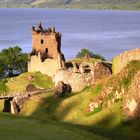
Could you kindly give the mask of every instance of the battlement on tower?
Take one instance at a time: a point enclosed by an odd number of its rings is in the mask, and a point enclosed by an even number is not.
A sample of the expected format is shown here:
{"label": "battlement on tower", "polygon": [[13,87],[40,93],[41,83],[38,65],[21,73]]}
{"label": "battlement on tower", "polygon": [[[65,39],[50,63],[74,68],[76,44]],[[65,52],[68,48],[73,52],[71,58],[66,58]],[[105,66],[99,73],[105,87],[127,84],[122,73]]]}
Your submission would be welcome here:
{"label": "battlement on tower", "polygon": [[48,35],[53,34],[57,35],[61,37],[61,33],[60,32],[56,32],[55,29],[55,27],[49,28],[51,27],[44,29],[43,30],[42,25],[40,22],[37,29],[33,26],[32,27],[32,34],[41,34]]}
{"label": "battlement on tower", "polygon": [[45,74],[48,74],[49,76],[53,76],[54,73],[59,69],[63,68],[64,66],[65,59],[63,54],[61,52],[61,33],[55,31],[55,27],[51,28],[43,29],[43,28],[40,22],[37,29],[33,26],[31,31],[32,35],[32,51],[29,56],[28,65],[28,71],[39,71]]}

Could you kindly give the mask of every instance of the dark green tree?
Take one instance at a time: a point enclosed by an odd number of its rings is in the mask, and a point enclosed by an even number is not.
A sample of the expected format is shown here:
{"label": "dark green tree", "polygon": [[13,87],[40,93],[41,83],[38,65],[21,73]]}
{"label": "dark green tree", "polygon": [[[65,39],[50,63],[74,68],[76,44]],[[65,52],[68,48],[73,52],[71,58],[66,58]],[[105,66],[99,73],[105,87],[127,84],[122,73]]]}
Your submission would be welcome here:
{"label": "dark green tree", "polygon": [[105,61],[105,58],[102,56],[98,54],[95,54],[91,51],[87,49],[83,48],[83,50],[82,48],[80,52],[78,52],[78,55],[77,53],[76,58],[81,58],[85,56],[86,55],[87,55],[91,58],[100,59],[104,61]]}
{"label": "dark green tree", "polygon": [[27,71],[27,63],[28,55],[26,53],[22,53],[22,49],[20,47],[16,46],[12,47],[6,49],[3,49],[0,53],[0,76],[2,77],[9,76],[13,76],[21,73]]}
{"label": "dark green tree", "polygon": [[[4,65],[2,59],[0,59],[0,78],[2,78],[4,74]],[[0,57],[1,58],[1,56]],[[1,54],[0,54],[1,55]]]}

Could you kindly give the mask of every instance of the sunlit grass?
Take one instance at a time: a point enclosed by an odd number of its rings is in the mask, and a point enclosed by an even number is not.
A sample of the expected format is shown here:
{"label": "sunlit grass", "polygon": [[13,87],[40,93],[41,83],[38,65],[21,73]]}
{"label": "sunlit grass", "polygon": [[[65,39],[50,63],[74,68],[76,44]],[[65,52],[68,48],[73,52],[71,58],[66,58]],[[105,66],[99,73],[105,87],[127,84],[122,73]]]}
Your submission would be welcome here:
{"label": "sunlit grass", "polygon": [[[88,110],[89,103],[100,94],[104,86],[112,86],[114,89],[114,91],[120,89],[120,87],[128,83],[121,82],[124,84],[119,84],[124,75],[119,74],[121,75],[117,76],[111,76],[98,81],[95,85],[87,88],[83,91],[79,93],[70,93],[65,96],[60,98],[56,98],[53,93],[44,93],[31,97],[23,106],[20,113],[21,116],[27,116],[28,120],[35,123],[34,127],[38,127],[38,121],[44,122],[49,120],[59,124],[56,128],[63,126],[63,123],[67,123],[70,127],[74,128],[74,127],[82,129],[89,132],[95,133],[113,139],[111,140],[135,139],[139,139],[139,133],[140,129],[138,126],[140,123],[139,119],[136,124],[136,121],[128,122],[126,121],[121,110],[122,102],[120,99],[118,102],[112,103],[110,107],[100,106],[96,111],[90,112]],[[27,82],[26,78],[30,75],[34,75],[30,82],[35,82],[39,81],[37,85],[41,84],[42,85],[47,79],[50,87],[52,86],[52,81],[47,77],[38,73],[32,74],[34,73],[26,73],[15,78],[15,80],[19,82],[21,78],[22,82],[26,81]],[[126,78],[128,75],[130,82],[140,68],[139,61],[131,61],[126,67],[128,73],[125,73]],[[42,140],[48,134],[51,139],[50,133],[54,130],[45,128],[51,123],[47,122],[44,127],[46,131],[51,131],[48,133],[44,134],[44,129],[38,128],[43,132],[37,133],[38,136],[42,135]],[[29,122],[25,119],[23,122],[26,124]],[[23,125],[23,127],[28,127],[32,129],[32,127]],[[0,102],[0,108],[2,108],[2,102]],[[54,135],[54,139],[60,135]],[[93,137],[87,137],[87,139],[93,139]],[[109,96],[105,101],[110,100]],[[32,134],[32,130],[27,131]],[[75,135],[79,134],[78,130]],[[20,127],[19,130],[24,131]],[[114,94],[113,92],[111,96],[113,96]],[[17,131],[12,131],[15,133]],[[32,138],[29,139],[34,139],[34,137]],[[71,134],[71,132],[67,131]],[[18,121],[18,119],[15,120]],[[6,125],[5,128],[6,131]],[[63,135],[62,138],[63,140]]]}
{"label": "sunlit grass", "polygon": [[86,140],[94,140],[92,139],[99,140],[104,140],[104,138],[86,131],[82,130],[78,128],[73,127],[70,125],[65,125],[61,123],[57,123],[53,121],[49,120],[43,121],[31,118],[27,118],[21,117],[5,114],[0,114],[0,130],[1,134],[0,139],[5,140],[40,140],[47,140],[45,139],[52,140],[59,140],[57,139],[66,140],[79,140],[77,139]]}
{"label": "sunlit grass", "polygon": [[[51,90],[54,86],[54,82],[53,84],[51,77],[48,76],[44,74],[42,74],[39,72],[26,72],[28,73],[24,73],[16,77],[12,77],[7,79],[7,81],[3,83],[1,81],[0,84],[1,85],[0,90],[1,92],[0,93],[14,94],[19,93],[23,93],[25,91],[26,87],[28,84],[32,84],[38,87],[39,88],[51,88]],[[29,77],[31,76],[32,78],[30,79]]]}

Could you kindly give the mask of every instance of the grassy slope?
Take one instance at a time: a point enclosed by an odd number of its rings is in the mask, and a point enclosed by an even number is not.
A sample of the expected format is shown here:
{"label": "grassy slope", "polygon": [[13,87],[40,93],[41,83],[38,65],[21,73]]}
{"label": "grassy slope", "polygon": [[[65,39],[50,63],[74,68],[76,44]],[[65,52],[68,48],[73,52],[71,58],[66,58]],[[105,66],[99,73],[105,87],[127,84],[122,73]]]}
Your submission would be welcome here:
{"label": "grassy slope", "polygon": [[[121,100],[117,102],[110,107],[104,108],[99,108],[93,112],[88,112],[88,106],[92,99],[98,95],[102,91],[103,85],[106,85],[107,81],[111,81],[114,88],[119,86],[123,86],[127,88],[131,83],[131,81],[136,72],[140,69],[140,61],[133,61],[127,65],[127,72],[122,78],[121,76],[111,77],[102,80],[97,83],[94,87],[90,87],[86,89],[82,92],[77,94],[72,93],[62,98],[55,98],[53,93],[45,93],[37,96],[31,97],[31,99],[25,103],[20,114],[22,116],[28,116],[27,119],[23,119],[24,124],[28,124],[28,122],[36,122],[34,127],[38,127],[38,123],[42,122],[46,122],[46,126],[44,125],[44,130],[39,128],[37,131],[42,130],[42,133],[36,134],[44,136],[44,131],[47,130],[47,123],[53,120],[57,124],[58,122],[58,127],[63,127],[63,123],[67,123],[65,129],[69,128],[74,129],[79,128],[84,130],[85,136],[89,139],[95,137],[95,135],[87,137],[89,131],[90,132],[103,136],[107,137],[113,140],[121,140],[125,139],[130,140],[134,139],[136,140],[140,138],[139,130],[140,132],[139,124],[140,126],[140,121],[126,121],[121,110]],[[26,78],[27,73],[15,78],[15,79],[23,82],[27,81]],[[16,128],[18,128],[18,122],[20,125],[20,121],[15,117],[12,121],[17,123]],[[29,127],[28,132],[32,132],[32,127],[23,125],[23,127]],[[7,130],[9,126],[8,125],[3,129]],[[21,133],[25,131],[20,127]],[[2,103],[0,103],[0,106],[2,110]],[[4,127],[0,127],[0,132],[2,128]],[[7,119],[5,123],[9,120]],[[50,134],[53,133],[48,134],[51,138]],[[55,139],[57,136],[55,134]],[[39,73],[39,77],[41,76]],[[67,131],[71,134],[71,132]],[[17,132],[15,131],[13,134]],[[77,129],[76,134],[77,136]],[[53,130],[48,131],[54,131]],[[41,79],[43,78],[38,78]]]}
{"label": "grassy slope", "polygon": [[[75,125],[74,126],[82,128],[93,133],[98,133],[96,134],[101,135],[114,139],[123,139],[125,135],[122,135],[123,132],[121,128],[121,123],[123,119],[122,113],[120,109],[120,103],[115,104],[110,108],[105,109],[99,112],[90,112],[92,113],[87,112],[87,107],[89,103],[91,98],[94,96],[90,94],[89,91],[85,90],[85,91],[78,94],[72,94],[68,96],[70,97],[66,97],[59,99],[55,99],[53,95],[51,94],[47,95],[42,95],[41,99],[39,100],[37,99],[33,99],[27,102],[24,106],[22,112],[21,110],[21,115],[30,116],[43,120],[50,119],[52,119],[56,121],[63,122],[71,124]],[[31,108],[32,105],[32,110]]]}
{"label": "grassy slope", "polygon": [[[84,58],[83,60],[79,58],[75,58],[77,59],[71,59],[66,62],[76,62],[78,64],[84,62]],[[86,62],[92,63],[97,62],[101,62],[103,61],[99,59],[89,58]]]}
{"label": "grassy slope", "polygon": [[10,0],[4,1],[6,0],[0,0],[0,7],[41,7],[58,8],[72,8],[93,9],[122,9],[139,10],[140,8],[140,0],[134,0],[136,1],[128,0],[21,0]]}
{"label": "grassy slope", "polygon": [[[17,77],[10,78],[6,79],[9,81],[7,82],[6,83],[4,87],[3,83],[4,82],[0,82],[1,85],[3,85],[0,89],[0,92],[2,95],[5,90],[5,86],[6,86],[7,91],[10,93],[24,92],[27,85],[28,84],[33,84],[39,87],[44,88],[52,88],[53,86],[53,84],[50,77],[47,76],[42,74],[39,72],[29,72],[31,73],[26,72],[28,73],[24,73]],[[28,76],[33,76],[33,79],[29,80],[31,79],[28,79]]]}
{"label": "grassy slope", "polygon": [[69,125],[62,124],[51,121],[45,120],[47,121],[36,120],[38,119],[27,118],[10,115],[4,114],[0,114],[0,130],[1,134],[0,135],[0,139],[5,140],[40,140],[59,140],[57,139],[66,140],[76,140],[80,139],[83,140],[105,140],[104,138],[93,134],[89,132],[84,131],[78,128],[72,127]]}
{"label": "grassy slope", "polygon": [[[42,94],[41,97],[37,96],[33,97],[25,104],[23,109],[21,113],[23,115],[27,115],[31,117],[28,117],[28,118],[10,115],[0,114],[0,130],[1,134],[0,139],[11,140],[16,139],[23,140],[21,139],[39,140],[37,139],[45,140],[46,138],[50,140],[62,139],[63,140],[67,139],[68,140],[72,139],[75,140],[79,139],[86,140],[94,140],[92,139],[98,140],[102,140],[106,139],[102,137],[81,129],[80,127],[76,127],[72,125],[68,124],[59,123],[55,121],[54,120],[53,122],[51,118],[45,118],[45,114],[43,114],[44,116],[40,117],[40,113],[39,112],[37,116],[32,114],[36,113],[36,109],[42,105],[44,106],[46,103],[44,99],[50,95],[53,96],[52,94],[49,95],[48,93],[46,94]],[[31,83],[44,88],[52,88],[53,84],[50,78],[51,77],[49,77],[38,72],[36,73],[25,73],[13,78],[16,82],[12,82],[9,78],[6,84],[9,91],[17,90],[22,91],[25,87],[26,84]],[[4,100],[0,100],[0,111],[2,111],[4,102],[2,101]],[[34,76],[32,80],[27,80],[27,77],[30,75]],[[2,82],[3,86],[4,88],[4,84]]]}
{"label": "grassy slope", "polygon": [[[51,94],[43,94],[38,97],[32,99],[25,104],[21,112],[21,115],[30,116],[43,120],[48,119],[52,119],[61,122],[69,123],[97,134],[105,136],[110,138],[114,140],[122,139],[135,139],[135,140],[139,139],[140,135],[139,133],[140,129],[139,127],[140,121],[136,121],[128,122],[125,119],[121,110],[121,100],[111,105],[111,107],[107,107],[99,108],[93,112],[88,112],[88,106],[92,99],[98,95],[102,89],[104,85],[108,85],[108,80],[109,82],[109,86],[111,83],[114,88],[114,93],[111,94],[115,93],[116,88],[120,88],[120,86],[122,86],[127,89],[127,88],[131,83],[133,77],[138,70],[140,70],[140,62],[138,61],[132,61],[132,62],[128,64],[126,73],[119,76],[114,77],[114,76],[108,78],[100,81],[94,87],[90,87],[84,90],[83,92],[76,94],[73,93],[68,96],[61,98],[56,98]],[[105,99],[108,100],[109,98]]]}
{"label": "grassy slope", "polygon": [[7,83],[7,79],[3,79],[1,80],[0,81],[0,92],[1,94],[5,94],[7,91],[8,90],[6,84],[4,83]]}
{"label": "grassy slope", "polygon": [[[48,76],[44,74],[42,74],[39,72],[26,72],[28,73],[24,73],[20,75],[19,76],[14,78],[15,81],[19,83],[21,83],[25,85],[26,84],[30,84],[28,83],[33,84],[42,88],[52,88],[53,86],[53,84],[51,80],[51,77]],[[33,78],[31,80],[27,78],[29,77],[27,76],[33,76]]]}

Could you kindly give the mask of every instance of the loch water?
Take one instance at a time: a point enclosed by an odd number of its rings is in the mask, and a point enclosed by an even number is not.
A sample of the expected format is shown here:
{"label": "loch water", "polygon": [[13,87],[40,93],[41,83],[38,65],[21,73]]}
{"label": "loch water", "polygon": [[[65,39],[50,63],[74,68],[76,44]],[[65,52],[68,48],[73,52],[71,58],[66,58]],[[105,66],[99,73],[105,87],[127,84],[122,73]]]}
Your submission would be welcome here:
{"label": "loch water", "polygon": [[61,45],[62,51],[67,59],[75,57],[78,51],[79,51],[83,48],[87,48],[96,53],[103,55],[106,59],[111,60],[113,56],[117,55],[125,50],[136,48],[140,47],[140,12],[136,11],[104,10],[69,10],[49,9],[51,10],[35,8],[30,9],[18,8],[0,8],[0,49],[7,48],[11,46],[19,45],[24,52],[31,52],[31,28],[33,25],[37,27],[38,23],[42,22],[44,28],[51,27],[55,26],[57,31],[62,32],[62,40]]}

